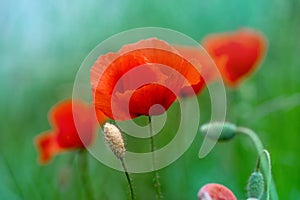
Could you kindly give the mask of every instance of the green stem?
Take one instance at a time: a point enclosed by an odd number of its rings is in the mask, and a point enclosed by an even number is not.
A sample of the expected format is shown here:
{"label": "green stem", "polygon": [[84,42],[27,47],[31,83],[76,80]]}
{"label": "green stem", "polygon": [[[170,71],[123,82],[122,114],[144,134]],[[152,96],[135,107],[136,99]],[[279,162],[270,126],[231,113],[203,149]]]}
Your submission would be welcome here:
{"label": "green stem", "polygon": [[153,133],[153,129],[151,121],[151,116],[148,117],[149,122],[150,136],[150,150],[152,153],[152,162],[154,173],[154,187],[156,188],[157,198],[159,200],[160,200],[164,197],[162,197],[161,186],[160,184],[158,170],[157,172],[156,167],[155,150],[155,146]]}
{"label": "green stem", "polygon": [[[265,159],[259,159],[259,164],[263,173],[268,176],[268,184],[266,185],[266,189],[267,193],[266,198],[267,200],[271,197],[272,200],[278,200],[278,197],[275,184],[271,173],[271,166],[270,157],[267,156],[267,161],[265,157]],[[254,144],[259,156],[263,153],[265,152],[265,150],[261,141],[255,132],[248,128],[242,127],[238,127],[237,130],[238,133],[244,134],[246,135],[252,140],[253,144]]]}
{"label": "green stem", "polygon": [[272,175],[271,168],[271,157],[269,153],[265,148],[262,153],[264,154],[267,160],[268,168],[267,184],[268,188],[267,186],[267,192],[266,190],[267,195],[267,199],[269,199],[270,189],[271,179]]}
{"label": "green stem", "polygon": [[83,188],[84,188],[85,194],[85,199],[90,200],[95,200],[92,187],[89,176],[88,157],[87,151],[85,150],[80,150],[79,155],[78,163],[79,169],[80,172],[79,172]]}
{"label": "green stem", "polygon": [[130,189],[131,199],[133,200],[135,199],[133,187],[132,182],[130,178],[129,174],[125,165],[124,159],[123,158],[119,159],[121,160],[122,166],[124,170],[125,175],[127,179]]}

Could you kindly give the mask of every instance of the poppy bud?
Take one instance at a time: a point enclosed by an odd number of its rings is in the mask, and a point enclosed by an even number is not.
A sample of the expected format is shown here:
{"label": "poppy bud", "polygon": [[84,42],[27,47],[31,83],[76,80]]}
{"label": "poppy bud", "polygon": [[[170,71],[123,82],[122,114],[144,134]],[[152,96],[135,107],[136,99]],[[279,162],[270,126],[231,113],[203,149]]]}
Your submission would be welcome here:
{"label": "poppy bud", "polygon": [[263,195],[264,191],[264,180],[262,174],[259,172],[253,172],[250,177],[248,181],[247,189],[247,193],[248,199],[251,198],[261,199]]}
{"label": "poppy bud", "polygon": [[[231,139],[235,136],[237,128],[237,126],[231,123],[225,122],[213,122],[211,123],[210,123],[202,125],[200,129],[203,134],[204,135],[213,140],[224,141],[230,140]],[[221,134],[220,132],[221,130]]]}
{"label": "poppy bud", "polygon": [[104,138],[106,142],[107,142],[110,148],[117,158],[121,159],[124,158],[126,150],[123,138],[121,133],[119,129],[114,125],[109,123],[105,123],[104,128]]}
{"label": "poppy bud", "polygon": [[198,200],[236,200],[236,199],[235,195],[231,192],[231,190],[224,186],[220,184],[212,183],[208,184],[207,184],[200,189],[198,193]]}

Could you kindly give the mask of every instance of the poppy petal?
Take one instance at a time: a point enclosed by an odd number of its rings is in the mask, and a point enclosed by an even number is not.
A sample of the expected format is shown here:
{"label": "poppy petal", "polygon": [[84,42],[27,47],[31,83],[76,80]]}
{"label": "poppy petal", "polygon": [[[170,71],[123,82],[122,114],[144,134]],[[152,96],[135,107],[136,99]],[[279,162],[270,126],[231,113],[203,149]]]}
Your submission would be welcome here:
{"label": "poppy petal", "polygon": [[56,134],[51,132],[47,132],[45,133],[40,135],[36,137],[34,141],[38,151],[39,155],[39,163],[44,164],[45,164],[49,163],[56,154],[62,151],[62,150],[57,143],[56,136]]}
{"label": "poppy petal", "polygon": [[[149,84],[140,88],[133,93],[130,100],[129,109],[130,109],[132,114],[135,117],[142,115],[146,115],[150,116],[153,115],[159,115],[166,111],[176,98],[175,94],[168,88],[164,86],[157,84]],[[164,108],[163,110],[159,107],[151,107],[158,104]],[[167,94],[169,98],[164,98]]]}
{"label": "poppy petal", "polygon": [[72,100],[67,100],[56,104],[51,110],[49,114],[49,120],[51,123],[54,129],[56,129],[58,140],[59,145],[63,147],[68,147],[72,146],[72,142],[76,146],[81,143],[79,136],[77,134],[77,130],[74,121],[72,106]]}
{"label": "poppy petal", "polygon": [[[96,119],[93,114],[93,106],[88,106],[83,103],[79,101],[66,100],[55,105],[50,113],[49,117],[53,124],[53,125],[57,130],[57,141],[60,146],[64,148],[84,148],[85,145],[89,145],[92,141],[94,134],[96,126]],[[104,117],[104,115],[101,116]]]}
{"label": "poppy petal", "polygon": [[221,73],[224,81],[230,86],[236,86],[259,65],[266,52],[266,40],[264,36],[260,33],[256,31],[249,29],[241,29],[235,32],[215,34],[210,35],[205,38],[202,43],[205,48],[209,53],[215,62]]}

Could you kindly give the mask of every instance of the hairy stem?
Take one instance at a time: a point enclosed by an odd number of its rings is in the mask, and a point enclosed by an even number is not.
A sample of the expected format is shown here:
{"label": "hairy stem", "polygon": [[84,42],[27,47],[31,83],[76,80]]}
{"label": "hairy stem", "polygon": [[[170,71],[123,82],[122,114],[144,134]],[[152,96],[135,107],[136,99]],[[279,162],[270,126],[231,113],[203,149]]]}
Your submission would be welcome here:
{"label": "hairy stem", "polygon": [[268,167],[268,171],[267,184],[267,191],[266,189],[267,195],[267,199],[269,199],[270,187],[272,174],[271,169],[271,157],[269,153],[265,148],[263,151],[263,152],[267,160]]}
{"label": "hairy stem", "polygon": [[154,173],[154,187],[156,188],[157,198],[159,200],[163,199],[162,198],[161,186],[160,184],[158,171],[156,169],[156,165],[155,152],[155,145],[153,133],[153,129],[151,121],[151,116],[148,117],[149,122],[150,136],[150,150],[152,153],[152,162]]}
{"label": "hairy stem", "polygon": [[[257,164],[259,164],[262,171],[268,178],[267,177],[266,194],[266,199],[269,200],[270,198],[273,200],[278,200],[278,197],[275,184],[271,173],[271,163],[270,159],[269,154],[265,154],[268,155],[262,159],[260,156],[259,163]],[[247,135],[252,141],[257,151],[259,156],[263,153],[265,153],[265,150],[261,141],[255,132],[248,128],[242,127],[238,127],[237,132],[243,134]],[[266,158],[267,156],[267,160]]]}
{"label": "hairy stem", "polygon": [[128,182],[130,190],[131,198],[133,200],[135,199],[133,187],[132,182],[130,178],[129,174],[125,165],[125,163],[123,159],[124,158],[119,159],[121,160],[122,166],[124,170],[124,172]]}

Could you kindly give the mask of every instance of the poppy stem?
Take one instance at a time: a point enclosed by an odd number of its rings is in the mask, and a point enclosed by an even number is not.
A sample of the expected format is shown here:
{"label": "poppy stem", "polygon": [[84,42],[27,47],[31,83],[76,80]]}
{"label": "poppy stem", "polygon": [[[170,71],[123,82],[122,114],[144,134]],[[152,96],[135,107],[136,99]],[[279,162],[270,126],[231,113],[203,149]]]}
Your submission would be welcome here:
{"label": "poppy stem", "polygon": [[80,172],[79,172],[83,188],[84,188],[85,193],[86,197],[85,199],[90,200],[95,200],[92,187],[89,176],[88,157],[87,151],[85,149],[79,151],[79,155],[78,164]]}
{"label": "poppy stem", "polygon": [[[266,199],[269,200],[270,198],[273,200],[278,200],[278,195],[277,193],[275,184],[272,176],[271,169],[271,159],[269,153],[263,147],[263,145],[261,141],[257,135],[254,131],[248,128],[242,127],[238,127],[237,130],[238,133],[246,135],[251,139],[260,157],[257,164],[257,167],[261,168],[262,172],[264,173],[267,178],[266,193]],[[262,153],[266,154],[266,155],[263,160],[261,156]]]}
{"label": "poppy stem", "polygon": [[124,170],[124,172],[128,182],[130,190],[131,198],[133,200],[135,199],[133,187],[131,179],[128,172],[123,158],[120,158],[122,165],[122,166]]}
{"label": "poppy stem", "polygon": [[150,137],[150,150],[152,153],[152,162],[154,173],[154,186],[156,189],[157,195],[157,199],[160,200],[163,198],[162,196],[161,187],[161,183],[160,185],[158,170],[157,172],[156,167],[155,150],[155,145],[153,133],[153,129],[151,120],[151,116],[148,116],[149,123]]}
{"label": "poppy stem", "polygon": [[263,155],[261,154],[265,154],[264,155],[267,160],[268,170],[268,174],[266,180],[267,178],[266,194],[266,199],[269,200],[270,187],[272,174],[271,169],[271,157],[268,151],[269,150],[264,149],[259,156],[257,162],[256,167],[256,171],[260,171],[259,170],[261,166],[261,158]]}

